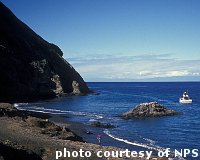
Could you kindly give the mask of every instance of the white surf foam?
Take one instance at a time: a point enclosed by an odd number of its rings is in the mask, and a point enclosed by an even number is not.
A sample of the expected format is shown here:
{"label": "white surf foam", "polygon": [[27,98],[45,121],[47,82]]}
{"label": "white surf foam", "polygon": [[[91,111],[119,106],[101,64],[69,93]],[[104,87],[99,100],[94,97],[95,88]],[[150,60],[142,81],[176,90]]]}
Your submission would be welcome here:
{"label": "white surf foam", "polygon": [[13,103],[14,108],[15,107],[22,106],[27,106],[29,104],[27,103]]}
{"label": "white surf foam", "polygon": [[14,105],[18,108],[17,109],[21,110],[25,110],[35,112],[45,113],[54,114],[68,114],[72,115],[87,116],[96,117],[97,120],[105,118],[103,117],[105,116],[101,114],[91,113],[78,112],[72,111],[68,111],[56,109],[51,109],[42,107],[34,106],[30,106],[26,105],[26,106],[23,104],[16,104]]}
{"label": "white surf foam", "polygon": [[131,142],[127,140],[125,140],[121,138],[116,137],[110,134],[108,130],[105,130],[104,133],[108,135],[110,137],[118,141],[119,141],[129,144],[136,146],[142,147],[145,148],[152,150],[159,150],[157,148],[151,147],[145,144],[133,142]]}
{"label": "white surf foam", "polygon": [[[153,150],[158,151],[156,152],[163,151],[163,153],[166,149],[159,146],[157,146],[155,145],[155,141],[152,140],[147,138],[142,138],[145,140],[151,143],[150,144],[150,145],[154,145],[154,147],[150,146],[147,144],[140,143],[136,142],[131,142],[127,140],[120,138],[117,137],[110,134],[110,133],[107,129],[103,131],[105,132],[104,133],[110,137],[118,141],[123,142],[127,144],[128,144],[132,145],[137,146],[151,150]],[[185,159],[179,156],[180,157],[173,158],[169,158],[169,160],[185,160]],[[173,157],[174,153],[173,151],[171,156]]]}

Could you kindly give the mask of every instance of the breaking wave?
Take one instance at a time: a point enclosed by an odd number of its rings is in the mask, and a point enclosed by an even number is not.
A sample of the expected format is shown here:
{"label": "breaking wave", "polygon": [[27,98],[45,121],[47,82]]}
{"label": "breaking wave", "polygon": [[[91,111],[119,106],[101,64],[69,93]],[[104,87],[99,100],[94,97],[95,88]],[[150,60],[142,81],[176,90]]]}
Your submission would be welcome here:
{"label": "breaking wave", "polygon": [[[155,145],[155,141],[152,140],[147,138],[142,138],[145,140],[150,143],[149,144],[149,145],[147,144],[135,142],[131,142],[127,140],[120,138],[118,138],[118,137],[111,134],[110,133],[107,129],[103,131],[105,132],[104,133],[110,137],[118,141],[123,142],[127,144],[128,144],[144,148],[151,150],[153,150],[157,152],[162,151],[164,152],[166,149],[159,146]],[[171,154],[169,160],[185,160],[185,159],[179,156],[179,157],[174,158],[174,152],[171,152]]]}
{"label": "breaking wave", "polygon": [[27,103],[17,103],[13,104],[16,108],[20,110],[24,110],[34,112],[44,113],[53,114],[61,115],[66,114],[74,115],[87,116],[96,117],[96,119],[100,119],[104,118],[104,115],[92,113],[77,112],[73,111],[67,111],[55,109],[51,109],[42,107],[39,107],[35,105],[30,105]]}

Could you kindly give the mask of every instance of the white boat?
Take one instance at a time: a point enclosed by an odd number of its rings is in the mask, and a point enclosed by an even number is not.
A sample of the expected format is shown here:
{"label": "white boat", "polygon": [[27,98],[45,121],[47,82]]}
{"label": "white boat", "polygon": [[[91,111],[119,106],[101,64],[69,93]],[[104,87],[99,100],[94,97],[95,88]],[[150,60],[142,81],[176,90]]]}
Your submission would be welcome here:
{"label": "white boat", "polygon": [[182,103],[192,103],[192,99],[193,98],[189,97],[188,92],[184,92],[183,94],[184,95],[180,97],[179,102]]}

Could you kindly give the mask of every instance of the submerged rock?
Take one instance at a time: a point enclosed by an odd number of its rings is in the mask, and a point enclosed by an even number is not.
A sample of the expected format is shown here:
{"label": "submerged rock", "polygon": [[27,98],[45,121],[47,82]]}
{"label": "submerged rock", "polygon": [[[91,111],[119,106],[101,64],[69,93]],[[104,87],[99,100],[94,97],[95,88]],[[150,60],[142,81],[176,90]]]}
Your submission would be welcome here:
{"label": "submerged rock", "polygon": [[86,129],[83,129],[82,132],[89,135],[94,134],[92,132]]}
{"label": "submerged rock", "polygon": [[96,127],[105,128],[116,128],[116,126],[110,124],[106,124],[98,122],[92,122],[92,126]]}
{"label": "submerged rock", "polygon": [[21,101],[25,99],[30,99],[53,98],[53,97],[71,94],[76,95],[76,94],[80,95],[82,93],[89,93],[91,92],[88,88],[82,77],[80,75],[63,57],[63,53],[59,47],[54,44],[48,42],[44,40],[41,36],[37,35],[34,31],[21,21],[0,1],[0,58],[0,77],[1,75],[0,84],[0,101],[8,102],[15,101]]}
{"label": "submerged rock", "polygon": [[156,102],[151,102],[149,103],[143,103],[139,105],[136,106],[136,108],[134,108],[131,110],[122,114],[120,114],[120,116],[125,118],[126,119],[132,118],[135,117],[156,117],[167,116],[183,114],[184,113],[173,110],[170,110],[164,107],[164,105],[162,105]]}

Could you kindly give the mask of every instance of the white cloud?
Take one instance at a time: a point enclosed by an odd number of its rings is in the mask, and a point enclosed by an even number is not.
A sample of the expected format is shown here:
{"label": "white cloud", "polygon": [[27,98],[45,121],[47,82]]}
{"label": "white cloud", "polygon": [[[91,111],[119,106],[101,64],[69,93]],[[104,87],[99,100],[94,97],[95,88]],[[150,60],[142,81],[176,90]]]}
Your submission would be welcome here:
{"label": "white cloud", "polygon": [[179,76],[185,76],[189,75],[189,71],[169,71],[168,73],[167,71],[166,77]]}
{"label": "white cloud", "polygon": [[200,72],[196,73],[193,73],[194,76],[200,76]]}
{"label": "white cloud", "polygon": [[152,71],[141,71],[140,70],[139,75],[143,75],[152,74]]}
{"label": "white cloud", "polygon": [[111,80],[119,80],[123,81],[123,79],[141,79],[156,78],[163,77],[186,76],[200,76],[200,60],[176,60],[170,59],[170,54],[167,58],[167,55],[157,55],[153,57],[153,55],[143,56],[145,55],[139,56],[120,56],[118,54],[114,57],[104,55],[102,56],[99,55],[99,58],[95,57],[93,58],[91,55],[86,58],[79,58],[77,63],[74,60],[72,64],[76,70],[80,73],[82,77],[88,81],[91,79],[104,79],[106,82],[106,79]]}

